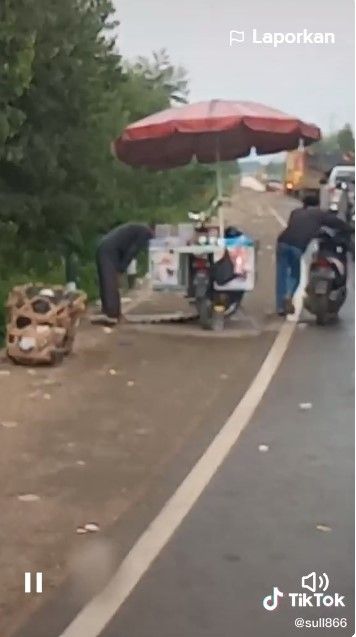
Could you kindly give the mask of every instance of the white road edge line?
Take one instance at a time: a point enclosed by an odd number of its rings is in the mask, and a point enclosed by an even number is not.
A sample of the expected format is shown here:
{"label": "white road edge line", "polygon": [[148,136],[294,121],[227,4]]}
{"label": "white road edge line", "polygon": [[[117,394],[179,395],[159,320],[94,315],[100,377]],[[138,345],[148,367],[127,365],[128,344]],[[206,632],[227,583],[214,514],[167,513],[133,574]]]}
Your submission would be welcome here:
{"label": "white road edge line", "polygon": [[[106,587],[84,607],[59,637],[98,637],[129,596],[193,507],[239,438],[241,433],[248,424],[261,401],[284,357],[296,327],[296,322],[289,323],[285,322],[282,326],[258,373],[236,408],[202,456],[157,516],[140,537],[127,555]],[[284,228],[287,224],[274,208],[268,207],[271,213]]]}
{"label": "white road edge line", "polygon": [[265,393],[285,354],[295,329],[295,323],[284,323],[258,373],[242,399],[230,417],[199,460],[158,515],[144,532],[130,551],[104,590],[87,604],[59,637],[97,637],[117,612],[175,532],[194,505],[237,441],[241,433],[249,422]]}
{"label": "white road edge line", "polygon": [[270,206],[269,205],[268,209],[271,214],[278,222],[283,228],[286,228],[287,227],[287,223],[284,218],[280,215],[274,207]]}

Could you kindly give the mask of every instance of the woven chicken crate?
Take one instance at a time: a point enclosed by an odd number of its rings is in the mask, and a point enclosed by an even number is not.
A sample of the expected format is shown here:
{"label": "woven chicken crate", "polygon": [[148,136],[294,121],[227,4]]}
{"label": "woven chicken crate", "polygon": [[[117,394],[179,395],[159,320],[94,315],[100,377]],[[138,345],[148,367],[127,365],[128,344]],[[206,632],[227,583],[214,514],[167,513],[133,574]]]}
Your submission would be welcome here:
{"label": "woven chicken crate", "polygon": [[7,318],[7,353],[10,359],[19,364],[54,364],[61,361],[64,355],[71,353],[80,317],[85,313],[87,296],[83,291],[68,292],[63,286],[46,287],[40,284],[29,284],[24,286],[18,286],[12,289],[6,302]]}

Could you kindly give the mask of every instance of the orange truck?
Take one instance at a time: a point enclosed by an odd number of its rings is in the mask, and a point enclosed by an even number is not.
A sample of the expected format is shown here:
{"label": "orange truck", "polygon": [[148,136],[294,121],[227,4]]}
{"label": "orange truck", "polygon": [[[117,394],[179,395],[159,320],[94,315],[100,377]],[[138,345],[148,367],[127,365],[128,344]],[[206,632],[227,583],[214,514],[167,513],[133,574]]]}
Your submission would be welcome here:
{"label": "orange truck", "polygon": [[312,146],[306,149],[292,151],[287,153],[286,161],[284,185],[285,193],[301,199],[308,194],[319,196],[320,182],[332,169],[335,165],[344,165],[350,163],[354,163],[354,157],[348,157],[352,154],[344,154],[339,151],[325,152]]}

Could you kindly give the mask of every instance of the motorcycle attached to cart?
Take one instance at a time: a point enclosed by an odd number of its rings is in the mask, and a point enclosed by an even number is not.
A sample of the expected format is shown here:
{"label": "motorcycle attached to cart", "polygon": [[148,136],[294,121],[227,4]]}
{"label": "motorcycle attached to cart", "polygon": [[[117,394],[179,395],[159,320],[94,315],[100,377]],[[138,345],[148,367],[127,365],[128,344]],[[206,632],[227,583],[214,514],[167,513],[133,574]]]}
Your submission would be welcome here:
{"label": "motorcycle attached to cart", "polygon": [[191,222],[174,226],[166,224],[156,227],[156,238],[151,241],[149,251],[150,276],[153,289],[157,291],[175,291],[183,294],[195,305],[200,324],[203,329],[223,330],[226,320],[238,313],[245,292],[252,291],[255,285],[257,244],[253,239],[232,226],[224,227],[224,237],[219,237],[220,227],[211,223],[211,216],[205,212],[195,213],[188,213]]}

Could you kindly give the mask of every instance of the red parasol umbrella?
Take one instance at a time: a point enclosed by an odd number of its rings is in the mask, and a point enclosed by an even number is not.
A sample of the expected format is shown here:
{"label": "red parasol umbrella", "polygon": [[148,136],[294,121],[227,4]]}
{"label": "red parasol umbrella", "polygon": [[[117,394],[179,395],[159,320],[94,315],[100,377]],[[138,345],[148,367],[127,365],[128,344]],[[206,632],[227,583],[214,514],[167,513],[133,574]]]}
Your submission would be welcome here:
{"label": "red parasol umbrella", "polygon": [[257,154],[266,154],[297,148],[301,140],[306,145],[319,140],[321,136],[319,128],[314,125],[305,123],[297,118],[263,105],[251,102],[213,100],[208,102],[203,102],[165,110],[143,119],[128,126],[114,143],[114,149],[118,158],[133,166],[142,166],[157,169],[162,169],[185,165],[195,157],[201,163],[211,163],[220,160],[232,160],[249,155],[252,146],[256,149]]}
{"label": "red parasol umbrella", "polygon": [[241,101],[210,100],[212,101],[185,105],[181,107],[168,109],[145,118],[128,126],[113,144],[113,151],[119,159],[132,166],[149,168],[158,170],[186,165],[195,157],[199,162],[206,163],[217,162],[217,183],[218,197],[222,194],[219,160],[226,161],[248,156],[252,148],[256,149],[257,154],[268,154],[297,148],[301,142],[305,145],[318,141],[321,137],[319,128],[280,111],[257,103]]}

